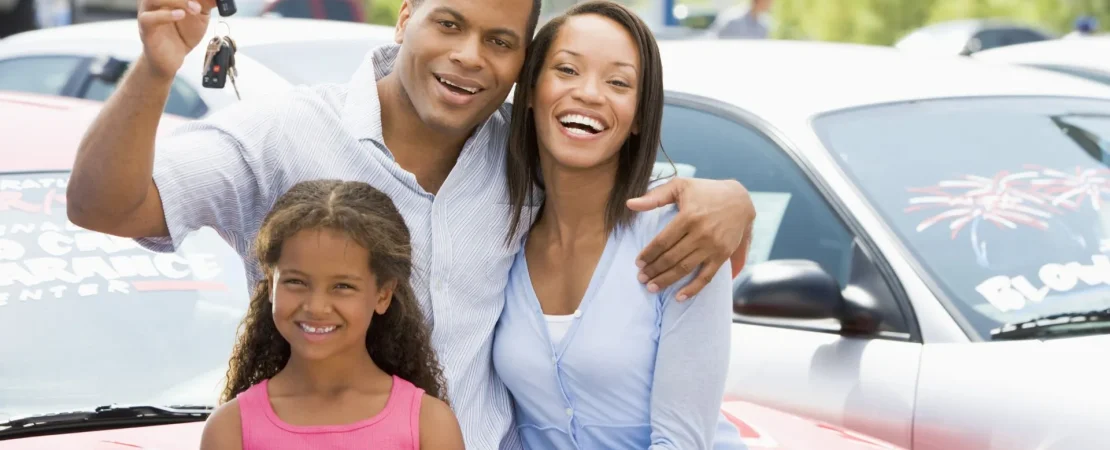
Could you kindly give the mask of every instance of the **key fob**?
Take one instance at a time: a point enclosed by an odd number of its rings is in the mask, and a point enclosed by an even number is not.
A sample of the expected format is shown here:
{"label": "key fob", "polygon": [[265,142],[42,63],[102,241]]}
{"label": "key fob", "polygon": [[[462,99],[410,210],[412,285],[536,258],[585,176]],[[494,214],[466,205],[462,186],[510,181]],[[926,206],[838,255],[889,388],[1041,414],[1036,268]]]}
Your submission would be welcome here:
{"label": "key fob", "polygon": [[234,0],[217,0],[217,7],[218,11],[221,16],[226,17],[233,15],[237,12],[237,8]]}
{"label": "key fob", "polygon": [[214,88],[221,89],[225,86],[231,64],[232,50],[228,45],[221,45],[219,49],[213,57],[210,63],[206,69],[202,81],[202,86],[206,88]]}

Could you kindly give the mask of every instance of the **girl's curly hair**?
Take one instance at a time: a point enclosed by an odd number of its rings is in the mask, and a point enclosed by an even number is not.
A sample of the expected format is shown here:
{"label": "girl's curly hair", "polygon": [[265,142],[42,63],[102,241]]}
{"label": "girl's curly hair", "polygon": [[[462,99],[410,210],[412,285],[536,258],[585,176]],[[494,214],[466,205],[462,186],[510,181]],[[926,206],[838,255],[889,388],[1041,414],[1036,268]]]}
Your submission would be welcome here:
{"label": "girl's curly hair", "polygon": [[366,348],[374,363],[387,373],[407,380],[434,397],[447,401],[445,379],[430,341],[430,333],[410,283],[412,264],[409,230],[390,197],[366,183],[330,180],[299,182],[281,196],[266,217],[255,241],[255,253],[264,276],[257,284],[231,357],[221,403],[229,401],[255,384],[274,376],[283,369],[290,357],[290,346],[277,329],[272,315],[270,290],[273,282],[274,267],[280,256],[284,241],[300,231],[311,229],[331,229],[341,232],[370,252],[369,264],[380,286],[395,279],[396,285],[390,306],[384,314],[375,317],[366,337]]}

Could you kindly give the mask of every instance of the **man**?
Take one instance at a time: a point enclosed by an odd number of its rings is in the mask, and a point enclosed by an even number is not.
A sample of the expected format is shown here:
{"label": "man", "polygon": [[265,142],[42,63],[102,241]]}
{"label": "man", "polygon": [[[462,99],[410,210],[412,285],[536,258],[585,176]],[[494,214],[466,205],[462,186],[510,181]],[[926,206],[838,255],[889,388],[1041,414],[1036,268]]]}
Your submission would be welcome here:
{"label": "man", "polygon": [[[69,220],[88,229],[133,238],[154,251],[173,251],[188,233],[205,226],[215,228],[242,255],[248,258],[252,239],[276,197],[298,181],[325,178],[365,180],[393,198],[412,233],[415,270],[412,284],[433,331],[433,342],[445,369],[449,393],[469,449],[494,449],[507,435],[503,448],[519,447],[511,430],[511,406],[507,392],[491,369],[490,351],[493,329],[501,310],[509,266],[521,243],[504,245],[510,215],[504,169],[510,107],[503,103],[518,75],[538,17],[540,0],[405,0],[400,10],[395,44],[376,48],[348,84],[298,88],[274,98],[236,104],[200,121],[184,124],[170,137],[155,143],[154,134],[174,76],[186,55],[204,37],[214,0],[141,0],[139,20],[144,52],[91,126],[80,147],[67,192]],[[678,180],[629,203],[642,211],[675,201],[683,212],[642,254],[643,280],[650,289],[663,289],[701,265],[701,272],[683,291],[690,296],[705,285],[731,252],[735,266],[742,266],[755,213],[747,192],[735,181]],[[258,280],[258,268],[248,263],[248,278]]]}

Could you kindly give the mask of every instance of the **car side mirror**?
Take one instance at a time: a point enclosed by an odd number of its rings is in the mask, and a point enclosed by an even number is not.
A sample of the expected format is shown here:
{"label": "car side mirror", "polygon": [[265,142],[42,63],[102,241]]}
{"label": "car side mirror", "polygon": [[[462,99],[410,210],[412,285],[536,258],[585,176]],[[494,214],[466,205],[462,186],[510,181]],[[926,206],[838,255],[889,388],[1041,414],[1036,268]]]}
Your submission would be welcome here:
{"label": "car side mirror", "polygon": [[92,77],[103,81],[109,84],[115,84],[120,80],[128,67],[128,63],[111,56],[104,56],[94,61],[89,68],[89,72]]}
{"label": "car side mirror", "polygon": [[[835,319],[840,322],[842,334],[869,334],[878,330],[880,315],[873,299],[859,289],[842,289],[838,281],[815,262],[807,260],[773,260],[756,264],[740,274],[734,282],[733,311],[739,315],[764,318],[798,320]],[[855,294],[847,297],[844,292],[851,292]]]}
{"label": "car side mirror", "polygon": [[841,317],[844,310],[844,301],[837,281],[816,263],[808,260],[773,260],[757,264],[738,276],[734,285],[733,302],[734,312],[743,315],[795,319],[820,319]]}
{"label": "car side mirror", "polygon": [[982,41],[977,37],[972,37],[963,48],[960,53],[960,56],[969,56],[982,50]]}

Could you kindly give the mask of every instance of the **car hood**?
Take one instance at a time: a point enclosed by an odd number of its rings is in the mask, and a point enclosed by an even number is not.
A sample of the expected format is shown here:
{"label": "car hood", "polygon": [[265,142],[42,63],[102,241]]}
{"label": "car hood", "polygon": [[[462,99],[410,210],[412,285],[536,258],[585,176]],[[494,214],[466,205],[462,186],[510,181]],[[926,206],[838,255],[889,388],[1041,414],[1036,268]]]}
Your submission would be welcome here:
{"label": "car hood", "polygon": [[3,445],[4,450],[55,450],[59,449],[76,450],[135,450],[139,449],[158,450],[195,450],[199,448],[204,422],[126,428],[98,431],[61,434],[17,439],[5,441]]}

